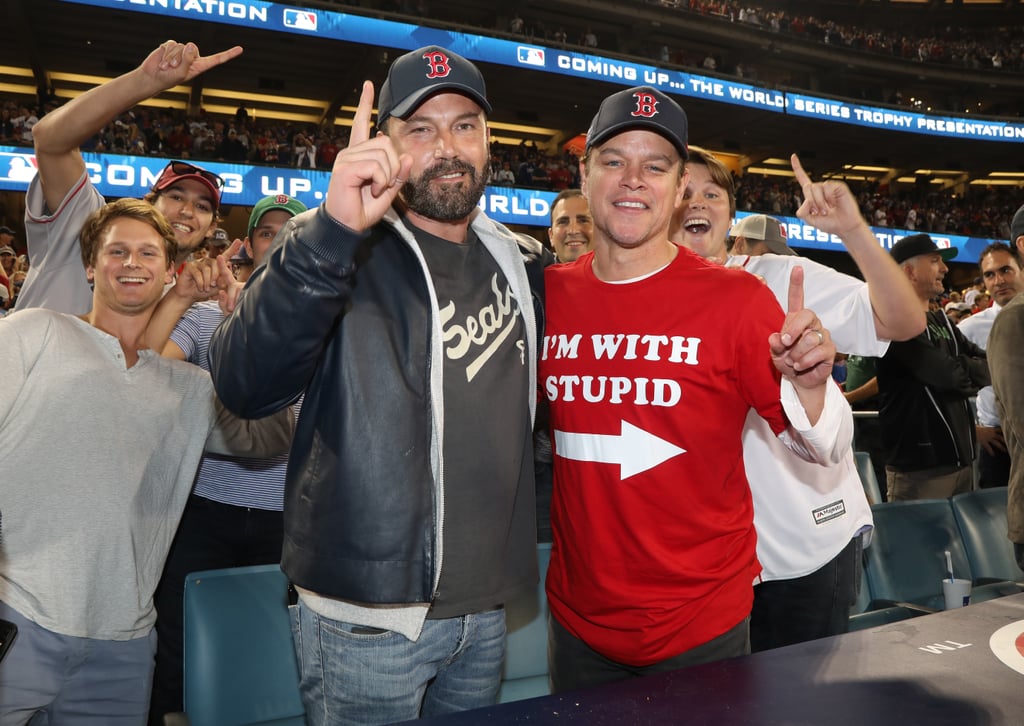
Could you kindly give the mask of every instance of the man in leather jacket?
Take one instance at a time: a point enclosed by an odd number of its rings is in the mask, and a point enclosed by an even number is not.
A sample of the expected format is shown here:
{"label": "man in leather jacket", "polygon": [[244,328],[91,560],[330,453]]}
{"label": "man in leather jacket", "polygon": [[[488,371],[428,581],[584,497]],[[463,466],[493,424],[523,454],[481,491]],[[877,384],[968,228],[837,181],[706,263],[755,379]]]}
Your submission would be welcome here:
{"label": "man in leather jacket", "polygon": [[289,461],[284,505],[285,531],[282,566],[300,594],[292,617],[309,724],[385,723],[493,704],[499,688],[505,636],[503,603],[518,590],[536,583],[532,442],[542,266],[552,258],[533,240],[519,238],[476,208],[488,177],[487,99],[482,75],[468,60],[435,45],[409,53],[395,60],[380,93],[376,136],[369,132],[374,86],[365,82],[348,144],[335,161],[325,203],[290,220],[249,281],[238,308],[217,331],[210,346],[214,382],[226,406],[244,417],[261,417],[306,394]]}
{"label": "man in leather jacket", "polygon": [[906,274],[926,315],[926,329],[919,335],[906,341],[894,342],[878,363],[878,381],[880,393],[880,423],[887,454],[886,470],[889,501],[949,497],[973,488],[973,463],[977,449],[974,419],[968,401],[982,387],[991,384],[985,351],[967,339],[942,311],[928,312],[928,301],[942,293],[947,260],[957,255],[955,249],[939,248],[928,234],[919,233],[900,239],[889,252]]}

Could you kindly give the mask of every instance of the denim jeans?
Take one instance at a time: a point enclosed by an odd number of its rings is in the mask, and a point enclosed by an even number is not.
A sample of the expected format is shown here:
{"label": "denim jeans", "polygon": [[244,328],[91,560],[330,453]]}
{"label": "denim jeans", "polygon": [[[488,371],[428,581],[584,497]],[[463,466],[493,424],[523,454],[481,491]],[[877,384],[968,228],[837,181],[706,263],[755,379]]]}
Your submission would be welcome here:
{"label": "denim jeans", "polygon": [[454,618],[426,621],[419,639],[415,643],[397,633],[331,620],[312,611],[301,601],[290,608],[293,632],[299,664],[302,694],[308,726],[336,726],[342,724],[382,724],[446,714],[496,704],[500,684],[505,638],[505,611],[498,609]]}

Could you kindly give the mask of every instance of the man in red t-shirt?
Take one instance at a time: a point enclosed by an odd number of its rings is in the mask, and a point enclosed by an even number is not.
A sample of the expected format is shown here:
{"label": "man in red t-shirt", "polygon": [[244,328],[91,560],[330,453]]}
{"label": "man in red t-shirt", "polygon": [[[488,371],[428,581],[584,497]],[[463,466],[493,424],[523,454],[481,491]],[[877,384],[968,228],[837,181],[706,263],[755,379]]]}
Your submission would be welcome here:
{"label": "man in red t-shirt", "polygon": [[[755,407],[785,441],[812,461],[834,461],[847,450],[853,425],[843,396],[829,381],[835,348],[814,314],[802,307],[802,269],[793,276],[787,316],[757,278],[713,265],[669,241],[667,228],[686,188],[686,114],[672,99],[652,87],[637,87],[607,97],[591,124],[581,168],[594,226],[594,252],[546,271],[546,331],[539,373],[540,387],[550,403],[555,480],[552,508],[553,549],[547,587],[551,616],[550,663],[554,689],[563,691],[747,653],[753,578],[758,574],[751,497],[742,465],[741,433],[748,410]],[[687,301],[713,295],[726,302],[695,315]]]}

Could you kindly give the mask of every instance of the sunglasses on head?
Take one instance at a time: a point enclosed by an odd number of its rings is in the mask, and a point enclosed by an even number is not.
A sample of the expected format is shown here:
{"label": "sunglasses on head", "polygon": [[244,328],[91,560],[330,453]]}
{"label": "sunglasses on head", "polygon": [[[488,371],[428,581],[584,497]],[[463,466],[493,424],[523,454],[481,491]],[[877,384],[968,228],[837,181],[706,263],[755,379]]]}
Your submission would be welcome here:
{"label": "sunglasses on head", "polygon": [[218,175],[214,173],[183,161],[171,161],[165,170],[170,169],[175,176],[192,175],[197,175],[205,179],[213,184],[218,191],[224,189],[224,180]]}

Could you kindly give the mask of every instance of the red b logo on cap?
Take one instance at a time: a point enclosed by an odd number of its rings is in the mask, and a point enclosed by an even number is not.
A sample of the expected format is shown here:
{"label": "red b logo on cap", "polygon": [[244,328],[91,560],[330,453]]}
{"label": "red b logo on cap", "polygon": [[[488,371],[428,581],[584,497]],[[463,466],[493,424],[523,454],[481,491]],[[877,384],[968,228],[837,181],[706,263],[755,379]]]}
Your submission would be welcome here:
{"label": "red b logo on cap", "polygon": [[631,116],[640,116],[648,118],[655,116],[658,112],[657,109],[658,99],[650,93],[638,92],[633,94],[637,102],[637,107],[635,111],[631,112]]}
{"label": "red b logo on cap", "polygon": [[446,77],[451,71],[449,57],[445,54],[439,51],[425,52],[423,58],[428,62],[429,70],[426,77],[429,79]]}

